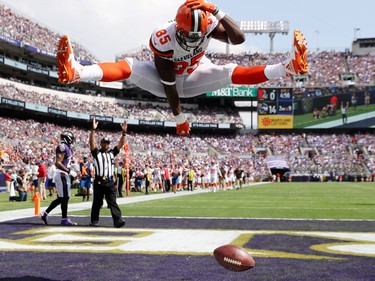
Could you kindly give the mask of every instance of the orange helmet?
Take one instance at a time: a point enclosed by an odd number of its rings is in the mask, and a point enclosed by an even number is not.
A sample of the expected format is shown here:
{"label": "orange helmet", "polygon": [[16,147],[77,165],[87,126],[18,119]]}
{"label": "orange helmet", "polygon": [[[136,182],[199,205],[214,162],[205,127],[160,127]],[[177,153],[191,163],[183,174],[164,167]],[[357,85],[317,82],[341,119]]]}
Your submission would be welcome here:
{"label": "orange helmet", "polygon": [[198,9],[193,9],[186,6],[188,5],[182,4],[178,10],[176,16],[176,39],[179,45],[185,50],[189,51],[198,47],[202,44],[205,39],[205,35],[207,31],[208,22],[208,18],[206,12],[202,10]]}

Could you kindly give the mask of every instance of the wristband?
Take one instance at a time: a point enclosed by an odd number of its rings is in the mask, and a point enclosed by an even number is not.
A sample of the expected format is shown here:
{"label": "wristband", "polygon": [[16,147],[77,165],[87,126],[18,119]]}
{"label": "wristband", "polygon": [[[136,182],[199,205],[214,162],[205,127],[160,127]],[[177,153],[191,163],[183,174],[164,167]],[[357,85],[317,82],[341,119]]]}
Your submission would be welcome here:
{"label": "wristband", "polygon": [[212,14],[218,19],[216,20],[220,20],[219,21],[224,18],[226,14],[222,11],[217,8]]}
{"label": "wristband", "polygon": [[122,136],[126,136],[126,132],[122,132]]}
{"label": "wristband", "polygon": [[213,10],[212,15],[216,16],[219,11],[220,10],[216,7],[214,11]]}
{"label": "wristband", "polygon": [[96,129],[91,128],[93,129],[90,130],[95,131]]}
{"label": "wristband", "polygon": [[179,114],[174,116],[177,124],[182,124],[186,122],[186,118],[184,114],[182,113]]}
{"label": "wristband", "polygon": [[171,82],[162,80],[159,80],[163,83],[162,84],[169,86],[175,85],[176,83],[176,81]]}

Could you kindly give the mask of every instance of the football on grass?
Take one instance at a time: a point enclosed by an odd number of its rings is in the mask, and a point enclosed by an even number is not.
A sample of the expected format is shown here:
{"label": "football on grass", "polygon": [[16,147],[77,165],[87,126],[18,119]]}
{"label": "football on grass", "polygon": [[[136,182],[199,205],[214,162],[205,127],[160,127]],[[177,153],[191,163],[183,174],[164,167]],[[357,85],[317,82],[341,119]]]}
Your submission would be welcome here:
{"label": "football on grass", "polygon": [[236,272],[243,271],[253,268],[255,266],[255,262],[253,258],[244,248],[232,244],[228,244],[219,247],[214,250],[214,256],[218,263],[224,267],[229,270],[236,271]]}

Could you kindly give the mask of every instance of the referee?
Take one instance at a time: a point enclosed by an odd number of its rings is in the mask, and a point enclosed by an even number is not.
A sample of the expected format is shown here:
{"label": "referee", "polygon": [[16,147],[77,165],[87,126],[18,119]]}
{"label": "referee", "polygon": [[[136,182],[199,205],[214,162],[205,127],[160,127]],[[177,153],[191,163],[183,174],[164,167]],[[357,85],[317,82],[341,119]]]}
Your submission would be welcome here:
{"label": "referee", "polygon": [[95,130],[97,129],[98,123],[94,117],[89,142],[91,153],[94,159],[95,172],[95,176],[93,188],[93,202],[91,212],[91,219],[90,226],[98,226],[100,210],[103,204],[103,198],[105,197],[107,204],[110,209],[114,224],[114,227],[119,228],[125,225],[125,221],[123,220],[121,211],[116,201],[116,188],[114,182],[114,160],[116,155],[118,154],[125,143],[125,139],[127,128],[127,122],[121,123],[122,135],[118,145],[109,150],[110,140],[108,137],[103,137],[100,142],[100,149],[97,148],[95,144]]}

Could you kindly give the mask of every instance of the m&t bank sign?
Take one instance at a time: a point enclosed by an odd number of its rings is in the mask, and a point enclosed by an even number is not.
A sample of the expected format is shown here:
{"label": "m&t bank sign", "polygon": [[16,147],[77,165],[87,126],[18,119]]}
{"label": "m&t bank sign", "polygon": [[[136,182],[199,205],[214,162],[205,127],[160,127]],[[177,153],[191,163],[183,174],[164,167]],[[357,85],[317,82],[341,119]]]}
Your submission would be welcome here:
{"label": "m&t bank sign", "polygon": [[242,87],[228,87],[226,88],[222,88],[218,90],[211,92],[206,93],[207,98],[208,97],[224,97],[245,98],[257,98],[258,88]]}

